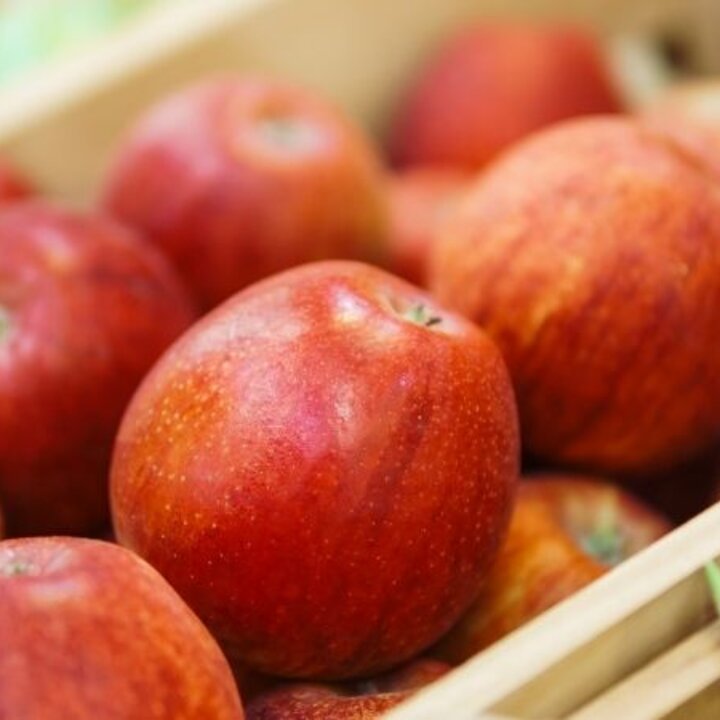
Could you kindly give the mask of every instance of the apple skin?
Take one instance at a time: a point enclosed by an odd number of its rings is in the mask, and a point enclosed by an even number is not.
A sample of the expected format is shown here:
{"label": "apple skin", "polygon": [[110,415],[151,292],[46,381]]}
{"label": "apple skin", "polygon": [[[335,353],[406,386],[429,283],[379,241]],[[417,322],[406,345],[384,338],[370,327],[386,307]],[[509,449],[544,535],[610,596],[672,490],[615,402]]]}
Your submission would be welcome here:
{"label": "apple skin", "polygon": [[466,315],[488,331],[503,352],[516,389],[524,444],[530,454],[548,463],[614,475],[642,475],[667,469],[705,451],[720,434],[720,346],[715,339],[720,320],[720,190],[700,164],[672,139],[633,119],[595,118],[572,121],[541,132],[509,153],[478,179],[443,229],[430,261],[430,287],[442,303]]}
{"label": "apple skin", "polygon": [[613,85],[598,41],[585,30],[571,25],[543,25],[483,23],[465,29],[445,42],[417,79],[400,105],[391,131],[390,155],[396,166],[423,165],[447,165],[475,169],[485,165],[505,148],[538,129],[575,116],[622,112],[622,103]]}
{"label": "apple skin", "polygon": [[521,483],[509,533],[478,598],[461,620],[429,654],[452,664],[459,664],[606,573],[610,568],[651,544],[672,528],[664,517],[611,482],[587,477],[558,474],[549,474],[526,478]]}
{"label": "apple skin", "polygon": [[431,247],[439,228],[459,201],[463,192],[470,184],[471,175],[460,170],[448,168],[413,168],[389,175],[387,182],[390,212],[390,224],[387,268],[394,274],[422,287],[427,286],[427,266]]}
{"label": "apple skin", "polygon": [[0,655],[0,717],[45,720],[135,720],[142,718],[157,720],[243,720],[243,710],[227,661],[209,632],[157,572],[135,555],[117,545],[89,539],[54,537],[7,540],[0,543],[0,635],[3,649]]}
{"label": "apple skin", "polygon": [[348,258],[378,262],[383,258],[388,218],[379,160],[364,134],[335,108],[303,89],[273,80],[241,76],[206,82],[168,98],[142,118],[121,147],[104,192],[103,207],[159,245],[173,261],[201,306],[207,310],[250,283],[295,265],[327,258]]}
{"label": "apple skin", "polygon": [[447,664],[427,659],[415,660],[403,668],[374,679],[337,686],[314,684],[288,685],[275,690],[255,700],[247,706],[247,720],[349,720],[373,720],[410,697],[415,691],[441,677],[450,669]]}
{"label": "apple skin", "polygon": [[31,535],[47,533],[98,534],[108,521],[107,485],[111,450],[121,417],[137,385],[158,356],[193,320],[194,312],[177,276],[155,249],[140,241],[133,233],[104,217],[67,210],[41,201],[28,201],[11,205],[0,213],[0,496],[9,535]]}
{"label": "apple skin", "polygon": [[12,201],[16,201],[30,197],[35,193],[35,189],[29,181],[19,173],[17,169],[4,160],[0,160],[0,206]]}
{"label": "apple skin", "polygon": [[347,261],[324,261],[288,271],[245,290],[195,325],[156,365],[134,398],[118,434],[111,476],[113,519],[118,540],[156,566],[208,625],[234,659],[264,673],[293,678],[342,679],[379,673],[413,656],[437,639],[471,602],[506,530],[518,475],[519,445],[513,394],[502,360],[494,345],[473,324],[438,307],[428,294],[377,268]]}

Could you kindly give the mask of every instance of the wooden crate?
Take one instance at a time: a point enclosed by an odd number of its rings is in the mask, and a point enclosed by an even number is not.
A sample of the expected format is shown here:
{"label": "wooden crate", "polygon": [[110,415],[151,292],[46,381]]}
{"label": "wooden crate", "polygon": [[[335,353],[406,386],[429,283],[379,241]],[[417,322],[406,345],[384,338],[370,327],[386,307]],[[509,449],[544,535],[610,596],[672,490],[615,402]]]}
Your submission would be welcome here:
{"label": "wooden crate", "polygon": [[[660,37],[677,37],[691,46],[698,66],[720,69],[720,4],[715,0],[347,0],[174,0],[150,13],[144,20],[61,64],[36,72],[0,93],[0,149],[23,165],[51,194],[88,203],[120,133],[149,103],[171,90],[200,77],[237,68],[276,73],[304,83],[335,99],[375,132],[381,133],[391,112],[393,99],[427,52],[447,30],[472,17],[522,14],[539,18],[563,17],[593,24],[600,32],[621,37],[618,54],[629,69],[628,92],[640,95],[664,80],[647,49]],[[702,569],[706,561],[720,556],[720,505],[708,511],[580,593],[481,654],[387,716],[395,720],[463,720],[473,718],[571,718],[575,720],[639,720],[720,717],[720,624],[714,618]]]}

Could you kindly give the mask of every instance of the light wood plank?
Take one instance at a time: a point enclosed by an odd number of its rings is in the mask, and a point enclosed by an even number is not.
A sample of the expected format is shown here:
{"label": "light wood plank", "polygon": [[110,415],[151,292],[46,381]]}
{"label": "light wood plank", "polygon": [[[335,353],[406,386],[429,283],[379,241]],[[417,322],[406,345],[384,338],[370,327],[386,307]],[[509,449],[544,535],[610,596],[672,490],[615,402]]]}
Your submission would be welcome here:
{"label": "light wood plank", "polygon": [[581,709],[569,716],[568,720],[606,720],[610,718],[622,718],[626,720],[657,720],[681,708],[693,698],[704,692],[720,681],[720,620],[716,620],[658,658]]}

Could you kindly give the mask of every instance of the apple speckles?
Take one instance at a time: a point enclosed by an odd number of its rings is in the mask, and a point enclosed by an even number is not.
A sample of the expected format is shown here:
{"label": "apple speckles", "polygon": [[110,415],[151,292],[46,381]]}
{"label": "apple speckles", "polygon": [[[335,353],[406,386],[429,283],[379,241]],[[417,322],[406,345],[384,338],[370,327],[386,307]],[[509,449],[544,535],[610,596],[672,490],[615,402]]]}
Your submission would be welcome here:
{"label": "apple speckles", "polygon": [[0,495],[6,508],[12,535],[95,533],[107,519],[106,480],[111,446],[123,411],[142,377],[168,344],[192,321],[193,313],[180,285],[162,258],[131,233],[103,216],[66,210],[41,200],[17,205],[3,211],[0,227],[2,299],[12,314],[10,342],[0,342]]}
{"label": "apple speckles", "polygon": [[[133,554],[113,544],[76,538],[28,538],[0,543],[0,557],[15,554],[41,569],[30,577],[4,578],[0,571],[2,590],[0,677],[3,712],[12,717],[72,718],[84,720],[107,716],[107,697],[113,698],[113,712],[122,717],[151,717],[157,720],[193,720],[198,717],[216,720],[238,720],[243,713],[228,664],[208,632],[156,572]],[[63,558],[62,567],[46,571],[59,558]]]}
{"label": "apple speckles", "polygon": [[[153,372],[127,414],[112,471],[113,508],[122,539],[157,566],[242,661],[285,675],[325,674],[339,677],[380,668],[411,654],[430,641],[469,600],[473,579],[484,572],[504,527],[517,473],[518,443],[512,392],[498,353],[480,333],[458,319],[464,330],[460,336],[431,332],[400,319],[376,301],[379,287],[414,298],[417,291],[377,270],[349,263],[323,263],[293,271],[243,294],[197,326]],[[303,330],[296,338],[244,337],[233,321],[248,327],[287,318]],[[340,302],[340,308],[362,308],[363,322],[337,322],[339,287],[351,302]],[[394,327],[393,345],[376,342],[388,324]],[[188,481],[181,486],[169,477],[181,468]],[[385,596],[388,584],[398,589],[391,600]],[[341,638],[334,653],[327,649],[333,638]],[[169,503],[174,513],[153,511]],[[293,292],[275,292],[281,283]]]}
{"label": "apple speckles", "polygon": [[720,293],[714,279],[720,266],[720,252],[714,238],[720,233],[720,194],[702,171],[637,121],[625,119],[587,119],[547,131],[522,145],[483,176],[466,198],[444,242],[437,245],[432,286],[440,298],[484,326],[504,352],[517,391],[525,442],[532,453],[552,461],[625,473],[646,473],[700,451],[717,433],[720,383],[713,369],[718,360],[714,332],[720,312]]}

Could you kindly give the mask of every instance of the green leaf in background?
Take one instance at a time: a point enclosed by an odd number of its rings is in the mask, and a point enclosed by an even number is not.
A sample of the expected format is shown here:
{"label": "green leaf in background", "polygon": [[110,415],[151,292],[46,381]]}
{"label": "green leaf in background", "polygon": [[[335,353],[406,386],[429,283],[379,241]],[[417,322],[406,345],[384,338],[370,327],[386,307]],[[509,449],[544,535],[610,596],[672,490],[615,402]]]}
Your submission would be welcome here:
{"label": "green leaf in background", "polygon": [[0,6],[0,84],[24,70],[66,52],[116,28],[126,20],[157,0],[18,0]]}

